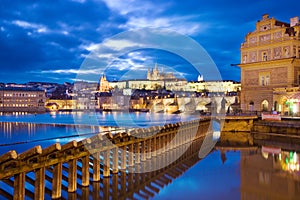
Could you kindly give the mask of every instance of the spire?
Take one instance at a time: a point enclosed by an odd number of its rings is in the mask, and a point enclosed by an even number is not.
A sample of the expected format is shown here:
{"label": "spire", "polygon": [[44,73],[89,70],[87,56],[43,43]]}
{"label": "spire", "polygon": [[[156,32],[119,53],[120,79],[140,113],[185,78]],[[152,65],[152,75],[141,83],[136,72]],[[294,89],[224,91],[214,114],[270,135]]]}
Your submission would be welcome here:
{"label": "spire", "polygon": [[150,67],[148,67],[147,78],[149,81],[151,78],[151,76]]}

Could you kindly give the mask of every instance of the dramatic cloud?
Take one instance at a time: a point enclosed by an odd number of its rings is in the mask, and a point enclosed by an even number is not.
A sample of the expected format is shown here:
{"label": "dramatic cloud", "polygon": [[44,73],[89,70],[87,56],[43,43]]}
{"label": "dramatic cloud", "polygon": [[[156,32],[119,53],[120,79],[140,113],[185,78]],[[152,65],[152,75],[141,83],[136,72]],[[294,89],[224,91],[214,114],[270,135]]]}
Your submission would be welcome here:
{"label": "dramatic cloud", "polygon": [[[300,3],[296,1],[289,2],[289,9],[282,9],[282,5],[286,5],[286,1],[281,0],[275,1],[263,1],[259,0],[249,1],[222,0],[199,1],[185,1],[173,0],[165,2],[157,0],[131,0],[127,1],[119,0],[80,0],[36,1],[31,2],[18,0],[14,1],[2,0],[0,7],[0,82],[16,82],[39,81],[60,82],[76,80],[78,74],[91,74],[93,79],[103,73],[98,67],[106,69],[108,65],[111,67],[108,73],[111,79],[117,79],[130,68],[141,74],[140,77],[144,76],[145,71],[142,67],[147,68],[157,62],[167,66],[171,66],[174,71],[191,79],[197,76],[190,66],[181,59],[177,59],[169,53],[142,51],[127,52],[127,54],[116,56],[116,52],[125,50],[134,46],[142,49],[148,42],[136,41],[134,37],[124,40],[108,40],[113,36],[128,30],[144,28],[162,28],[172,30],[192,38],[204,47],[218,67],[224,79],[240,80],[240,73],[239,69],[229,64],[240,62],[239,47],[247,33],[254,30],[256,21],[260,19],[262,14],[267,13],[282,21],[287,21],[299,13],[298,8]],[[86,57],[99,48],[100,43],[104,49],[100,54],[95,54],[103,63],[91,63],[91,67],[83,70],[80,68]],[[130,78],[130,73],[125,75]],[[163,45],[166,41],[161,41]]]}

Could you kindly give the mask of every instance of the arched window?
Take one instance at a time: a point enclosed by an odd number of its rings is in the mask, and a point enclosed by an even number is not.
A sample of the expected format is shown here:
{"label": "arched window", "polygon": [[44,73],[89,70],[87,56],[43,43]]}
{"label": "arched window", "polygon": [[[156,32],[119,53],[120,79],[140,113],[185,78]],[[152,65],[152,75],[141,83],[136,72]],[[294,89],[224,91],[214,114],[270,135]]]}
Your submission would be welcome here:
{"label": "arched window", "polygon": [[268,111],[268,108],[269,104],[267,100],[263,100],[265,101],[262,101],[261,106],[261,110],[264,111]]}

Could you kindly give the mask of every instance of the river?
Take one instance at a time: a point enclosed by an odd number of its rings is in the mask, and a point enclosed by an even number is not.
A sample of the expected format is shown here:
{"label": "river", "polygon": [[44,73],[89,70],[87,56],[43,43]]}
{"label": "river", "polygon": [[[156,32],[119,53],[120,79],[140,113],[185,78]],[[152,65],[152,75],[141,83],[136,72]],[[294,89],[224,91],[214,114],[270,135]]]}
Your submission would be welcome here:
{"label": "river", "polygon": [[[80,187],[77,193],[69,194],[64,190],[62,194],[63,199],[68,199],[69,195],[75,195],[77,199],[119,198],[140,199],[222,199],[226,200],[245,199],[299,199],[300,189],[299,156],[300,149],[289,146],[273,145],[273,147],[265,146],[241,147],[223,147],[217,146],[203,159],[199,159],[197,151],[190,157],[188,156],[178,162],[156,172],[138,174],[120,173],[98,183],[93,183],[85,189]],[[135,127],[145,127],[195,119],[196,116],[141,113],[47,113],[39,115],[0,115],[0,152],[4,153],[14,148],[19,153],[35,145],[49,146],[55,142],[65,143],[71,140],[80,140],[96,133],[108,131],[114,131],[118,128],[128,129]],[[8,193],[14,193],[4,182],[0,181],[0,188],[6,189]],[[51,197],[47,194],[46,199]]]}

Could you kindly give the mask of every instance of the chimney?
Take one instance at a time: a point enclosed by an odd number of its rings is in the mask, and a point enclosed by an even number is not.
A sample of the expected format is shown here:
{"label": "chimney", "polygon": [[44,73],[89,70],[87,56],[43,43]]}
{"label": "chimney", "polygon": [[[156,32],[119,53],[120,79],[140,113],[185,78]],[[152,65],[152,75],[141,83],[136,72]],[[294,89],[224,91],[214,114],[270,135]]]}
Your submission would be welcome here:
{"label": "chimney", "polygon": [[269,14],[265,14],[262,16],[262,20],[266,20],[269,19]]}
{"label": "chimney", "polygon": [[299,17],[297,16],[298,17],[294,17],[290,19],[290,26],[292,27],[298,24],[299,24]]}

